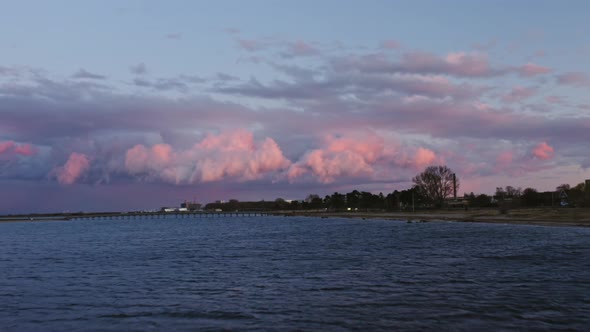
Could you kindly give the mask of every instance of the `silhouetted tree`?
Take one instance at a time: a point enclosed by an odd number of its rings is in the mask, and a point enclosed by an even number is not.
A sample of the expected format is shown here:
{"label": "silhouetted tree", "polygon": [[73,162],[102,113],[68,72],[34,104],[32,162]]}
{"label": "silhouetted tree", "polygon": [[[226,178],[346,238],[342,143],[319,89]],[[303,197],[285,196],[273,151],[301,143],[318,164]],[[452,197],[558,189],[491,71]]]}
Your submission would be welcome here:
{"label": "silhouetted tree", "polygon": [[506,196],[506,192],[503,187],[496,187],[496,192],[495,190],[494,198],[498,201],[503,201]]}
{"label": "silhouetted tree", "polygon": [[[425,198],[439,207],[443,205],[444,199],[453,193],[453,172],[449,167],[442,165],[438,166],[430,166],[425,169],[425,171],[419,174],[412,179],[419,191]],[[457,178],[456,183],[458,189],[459,186],[459,181]]]}
{"label": "silhouetted tree", "polygon": [[487,207],[491,206],[491,197],[485,194],[480,194],[476,196],[474,200],[473,206],[482,207]]}
{"label": "silhouetted tree", "polygon": [[346,194],[346,206],[349,208],[354,209],[358,209],[360,205],[361,195],[360,191],[354,190],[351,192]]}
{"label": "silhouetted tree", "polygon": [[334,192],[330,197],[329,205],[328,207],[336,211],[339,211],[344,210],[346,203],[346,196],[337,192]]}
{"label": "silhouetted tree", "polygon": [[290,205],[290,204],[286,202],[283,198],[277,198],[275,201],[274,207],[272,207],[276,210],[283,210],[287,209]]}
{"label": "silhouetted tree", "polygon": [[570,185],[568,184],[562,184],[556,187],[556,189],[557,192],[563,191],[568,192],[566,191],[570,190]]}
{"label": "silhouetted tree", "polygon": [[519,188],[517,188],[510,186],[506,186],[506,198],[516,198],[520,197],[522,190],[519,186]]}
{"label": "silhouetted tree", "polygon": [[525,188],[521,196],[521,202],[523,206],[530,207],[538,206],[540,203],[540,199],[539,194],[537,190],[533,188]]}
{"label": "silhouetted tree", "polygon": [[305,206],[310,209],[318,209],[322,207],[323,206],[323,202],[322,198],[318,197],[320,196],[316,194],[310,194],[305,200]]}

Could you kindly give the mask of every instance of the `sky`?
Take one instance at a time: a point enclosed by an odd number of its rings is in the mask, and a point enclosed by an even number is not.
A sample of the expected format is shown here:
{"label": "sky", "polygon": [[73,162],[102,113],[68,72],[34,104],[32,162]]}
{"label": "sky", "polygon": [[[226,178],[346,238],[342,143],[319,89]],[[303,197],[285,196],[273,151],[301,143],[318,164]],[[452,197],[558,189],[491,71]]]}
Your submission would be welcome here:
{"label": "sky", "polygon": [[575,185],[590,178],[590,26],[588,1],[351,1],[273,1],[269,0],[233,1],[19,1],[0,1],[0,214],[34,212],[89,211],[120,211],[177,206],[184,201],[303,199],[310,194],[346,193],[355,189],[385,194],[411,187],[413,177],[431,165],[448,165],[461,181],[459,191],[492,194],[497,186],[532,187],[544,192],[564,183]]}

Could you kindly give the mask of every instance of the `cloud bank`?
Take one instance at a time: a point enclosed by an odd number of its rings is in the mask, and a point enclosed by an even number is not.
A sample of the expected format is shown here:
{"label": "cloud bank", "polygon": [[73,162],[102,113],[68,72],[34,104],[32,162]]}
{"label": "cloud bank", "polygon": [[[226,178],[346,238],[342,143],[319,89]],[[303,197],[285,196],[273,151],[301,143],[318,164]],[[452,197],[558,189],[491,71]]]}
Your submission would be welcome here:
{"label": "cloud bank", "polygon": [[169,186],[182,191],[229,188],[235,193],[253,186],[304,196],[311,192],[328,192],[348,188],[387,191],[409,187],[411,177],[429,165],[448,164],[461,178],[467,189],[490,191],[479,185],[486,179],[514,179],[568,167],[572,178],[585,176],[572,170],[588,168],[587,149],[581,142],[590,141],[589,101],[580,91],[590,83],[586,71],[562,71],[557,67],[529,61],[508,62],[492,53],[459,50],[442,53],[406,48],[406,42],[391,39],[375,44],[373,48],[356,49],[300,39],[287,40],[247,38],[236,32],[230,36],[240,52],[236,65],[244,72],[182,73],[162,77],[140,60],[126,66],[126,79],[115,79],[89,68],[72,69],[64,79],[38,68],[0,66],[0,181],[55,185],[65,191],[85,186]]}

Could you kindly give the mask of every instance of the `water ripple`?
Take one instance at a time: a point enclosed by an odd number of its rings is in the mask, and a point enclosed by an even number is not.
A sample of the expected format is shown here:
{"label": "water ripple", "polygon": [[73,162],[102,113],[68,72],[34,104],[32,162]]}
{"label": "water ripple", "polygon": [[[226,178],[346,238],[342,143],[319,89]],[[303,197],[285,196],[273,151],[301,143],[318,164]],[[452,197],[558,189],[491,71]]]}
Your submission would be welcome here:
{"label": "water ripple", "polygon": [[435,223],[415,224],[378,220],[291,218],[233,218],[228,219],[52,222],[48,223],[0,223],[0,331],[61,331],[230,330],[273,331],[296,330],[470,331],[475,330],[590,330],[590,229],[455,223]]}

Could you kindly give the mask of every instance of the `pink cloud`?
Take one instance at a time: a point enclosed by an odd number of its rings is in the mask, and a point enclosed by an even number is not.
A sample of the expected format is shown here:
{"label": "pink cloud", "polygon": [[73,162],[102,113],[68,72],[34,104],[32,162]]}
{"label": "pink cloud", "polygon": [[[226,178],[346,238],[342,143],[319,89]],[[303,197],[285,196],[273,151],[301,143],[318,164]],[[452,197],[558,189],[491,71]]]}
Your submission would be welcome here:
{"label": "pink cloud", "polygon": [[13,149],[14,145],[14,142],[10,141],[6,141],[4,142],[0,142],[0,154],[2,154],[8,151]]}
{"label": "pink cloud", "polygon": [[557,82],[561,84],[567,85],[580,86],[586,86],[590,85],[590,77],[588,74],[581,72],[569,72],[563,74],[557,75]]}
{"label": "pink cloud", "polygon": [[364,178],[378,176],[383,176],[390,173],[392,167],[401,167],[405,169],[420,170],[429,165],[443,160],[436,153],[429,149],[422,147],[416,148],[405,148],[390,140],[386,143],[384,139],[376,134],[363,132],[350,135],[346,137],[326,136],[321,143],[321,147],[308,151],[296,162],[291,165],[286,173],[287,179],[291,182],[308,175],[322,183],[326,184],[335,182],[343,178]]}
{"label": "pink cloud", "polygon": [[511,151],[504,151],[499,154],[496,158],[496,163],[494,169],[495,173],[498,173],[503,171],[507,169],[512,165],[515,158],[514,153]]}
{"label": "pink cloud", "polygon": [[415,156],[414,158],[414,162],[417,168],[423,168],[432,164],[437,158],[435,153],[431,150],[424,148],[420,147],[417,151]]}
{"label": "pink cloud", "polygon": [[552,71],[552,69],[547,67],[545,67],[532,63],[527,63],[518,69],[519,73],[521,76],[530,77],[542,74],[546,74]]}
{"label": "pink cloud", "polygon": [[533,150],[533,156],[539,159],[543,160],[547,160],[553,158],[554,154],[554,148],[549,145],[545,142],[542,142],[537,145]]}
{"label": "pink cloud", "polygon": [[354,177],[372,175],[374,170],[372,165],[383,155],[384,147],[384,143],[382,138],[375,135],[370,135],[363,137],[341,137],[327,136],[323,143],[324,147],[319,149],[315,149],[308,152],[296,163],[292,165],[287,172],[287,176],[290,182],[306,174],[310,174],[318,179],[321,183],[333,183],[337,178],[344,177]]}
{"label": "pink cloud", "polygon": [[12,154],[26,156],[30,156],[35,155],[38,151],[36,147],[35,147],[30,144],[18,144],[13,141],[5,141],[0,143],[0,155],[5,154]]}
{"label": "pink cloud", "polygon": [[125,165],[126,169],[132,174],[138,174],[143,172],[147,170],[148,161],[150,157],[149,156],[149,151],[142,145],[138,144],[126,152]]}
{"label": "pink cloud", "polygon": [[395,166],[413,170],[422,170],[427,166],[432,165],[436,163],[440,163],[444,164],[444,160],[433,151],[430,149],[422,147],[415,148],[409,147],[396,146],[396,147],[388,149],[385,154],[384,158],[387,162],[383,165],[395,165]]}
{"label": "pink cloud", "polygon": [[55,168],[52,172],[55,176],[60,184],[69,185],[74,183],[85,173],[89,170],[90,165],[90,161],[88,157],[84,154],[73,152],[68,159],[64,166],[59,167]]}
{"label": "pink cloud", "polygon": [[289,179],[293,180],[295,176],[299,176],[310,171],[315,176],[323,183],[333,183],[337,178],[346,176],[353,177],[364,175],[368,175],[372,173],[373,169],[361,155],[348,151],[337,153],[317,149],[312,151],[305,155],[303,159],[289,169],[288,174]]}
{"label": "pink cloud", "polygon": [[142,145],[137,145],[126,152],[125,169],[131,174],[146,178],[148,180],[160,180],[166,182],[178,184],[185,184],[220,181],[229,178],[239,181],[246,181],[258,179],[267,174],[276,172],[288,167],[290,163],[283,155],[281,150],[274,140],[267,138],[261,141],[256,141],[251,133],[243,130],[238,130],[233,132],[227,132],[216,135],[210,134],[187,150],[174,150],[169,144],[157,144],[149,148]]}
{"label": "pink cloud", "polygon": [[498,155],[498,156],[496,160],[498,164],[505,165],[512,163],[512,162],[514,158],[513,153],[510,151],[506,151]]}
{"label": "pink cloud", "polygon": [[38,150],[36,150],[38,149],[30,144],[23,144],[14,147],[14,152],[17,154],[25,156],[31,156],[36,154]]}

